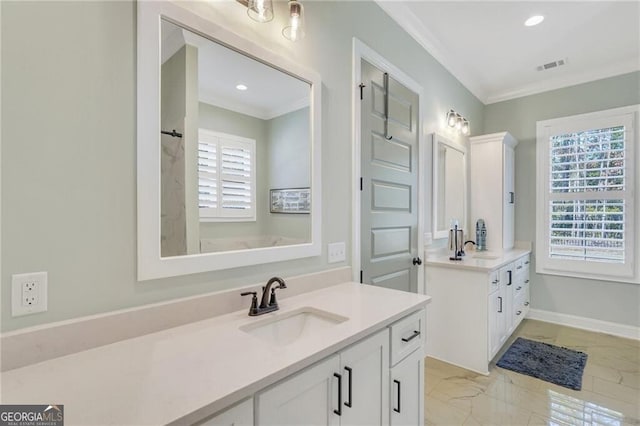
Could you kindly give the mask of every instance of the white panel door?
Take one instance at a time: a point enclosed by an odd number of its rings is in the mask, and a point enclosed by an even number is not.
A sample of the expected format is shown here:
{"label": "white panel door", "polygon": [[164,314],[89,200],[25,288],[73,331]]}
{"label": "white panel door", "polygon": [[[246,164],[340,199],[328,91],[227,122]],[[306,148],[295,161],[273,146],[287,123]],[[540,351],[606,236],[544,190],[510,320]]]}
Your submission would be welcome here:
{"label": "white panel door", "polygon": [[339,406],[338,395],[338,387],[339,381],[336,375],[340,369],[339,357],[335,355],[315,365],[261,393],[256,395],[256,426],[268,425],[275,426],[317,426],[340,425],[340,418],[337,413],[343,408]]}
{"label": "white panel door", "polygon": [[422,348],[417,350],[406,358],[400,363],[391,369],[391,426],[405,426],[424,425],[424,355]]}
{"label": "white panel door", "polygon": [[418,95],[405,87],[388,75],[367,62],[362,60],[362,78],[361,139],[361,282],[406,291],[417,292],[417,274],[422,271],[417,244],[418,207],[417,196],[418,172]]}
{"label": "white panel door", "polygon": [[389,387],[389,333],[387,329],[349,348],[340,354],[343,391],[342,390],[343,403],[341,421],[341,426],[361,425],[365,426],[388,425],[389,421],[388,391]]}

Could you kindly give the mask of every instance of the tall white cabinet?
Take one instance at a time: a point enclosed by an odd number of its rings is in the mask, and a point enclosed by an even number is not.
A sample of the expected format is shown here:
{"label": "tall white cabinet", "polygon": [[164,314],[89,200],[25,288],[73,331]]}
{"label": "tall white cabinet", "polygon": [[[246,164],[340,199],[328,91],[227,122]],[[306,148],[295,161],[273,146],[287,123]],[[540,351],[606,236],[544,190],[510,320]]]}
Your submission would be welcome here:
{"label": "tall white cabinet", "polygon": [[515,206],[516,197],[515,190],[515,148],[518,142],[514,137],[507,132],[501,132],[470,138],[470,157],[471,231],[468,236],[474,240],[475,224],[479,218],[484,219],[487,229],[486,245],[488,250],[512,249],[514,244]]}

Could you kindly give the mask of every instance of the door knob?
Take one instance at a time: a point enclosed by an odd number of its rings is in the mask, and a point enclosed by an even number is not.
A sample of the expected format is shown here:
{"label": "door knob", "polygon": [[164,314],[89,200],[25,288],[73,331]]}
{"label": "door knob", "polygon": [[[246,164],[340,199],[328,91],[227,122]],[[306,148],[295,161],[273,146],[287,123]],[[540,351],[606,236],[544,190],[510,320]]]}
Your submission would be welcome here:
{"label": "door knob", "polygon": [[413,265],[420,265],[422,264],[422,260],[418,257],[414,257],[412,261]]}

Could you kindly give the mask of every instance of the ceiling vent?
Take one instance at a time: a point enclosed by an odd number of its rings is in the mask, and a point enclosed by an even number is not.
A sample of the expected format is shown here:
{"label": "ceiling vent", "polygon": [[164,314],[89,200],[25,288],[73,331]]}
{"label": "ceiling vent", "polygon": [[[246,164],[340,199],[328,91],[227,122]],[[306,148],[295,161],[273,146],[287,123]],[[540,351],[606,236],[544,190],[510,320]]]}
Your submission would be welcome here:
{"label": "ceiling vent", "polygon": [[566,64],[566,59],[559,59],[559,60],[546,63],[537,67],[537,71],[544,71],[562,66]]}

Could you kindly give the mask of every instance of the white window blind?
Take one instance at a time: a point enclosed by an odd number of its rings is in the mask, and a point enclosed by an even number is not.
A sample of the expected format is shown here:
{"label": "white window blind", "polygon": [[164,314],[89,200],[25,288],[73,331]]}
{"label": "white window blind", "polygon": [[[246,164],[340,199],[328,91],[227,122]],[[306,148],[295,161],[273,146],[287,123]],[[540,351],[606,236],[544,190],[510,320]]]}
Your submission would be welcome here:
{"label": "white window blind", "polygon": [[199,196],[199,208],[201,220],[255,220],[255,140],[200,129],[199,133],[198,156]]}
{"label": "white window blind", "polygon": [[[550,158],[549,235],[549,254],[551,258],[621,263],[625,262],[625,202],[624,198],[625,182],[625,126],[609,127],[551,136],[549,154]],[[566,198],[567,194],[574,195]]]}
{"label": "white window blind", "polygon": [[558,119],[538,123],[538,136],[537,259],[537,272],[577,276],[597,275],[601,278],[634,276],[634,230],[636,219],[633,192],[636,182],[634,175],[635,114],[627,108]]}

